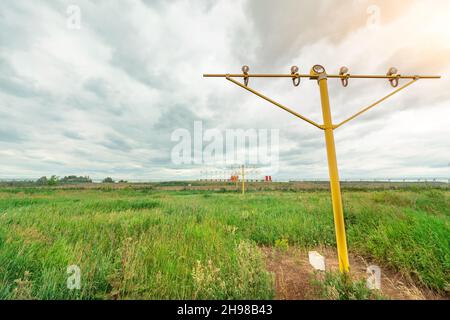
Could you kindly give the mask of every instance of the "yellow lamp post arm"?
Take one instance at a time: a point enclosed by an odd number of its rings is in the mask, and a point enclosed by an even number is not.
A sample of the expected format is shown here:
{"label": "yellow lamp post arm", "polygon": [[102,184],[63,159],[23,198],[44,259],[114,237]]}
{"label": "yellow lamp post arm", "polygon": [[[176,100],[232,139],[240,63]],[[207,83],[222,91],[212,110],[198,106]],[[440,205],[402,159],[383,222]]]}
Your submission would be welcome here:
{"label": "yellow lamp post arm", "polygon": [[365,108],[350,117],[349,118],[334,126],[333,125],[333,129],[335,129],[352,120],[358,116],[374,107],[400,91],[404,89],[419,80],[416,78],[394,91],[382,98]]}
{"label": "yellow lamp post arm", "polygon": [[311,124],[320,129],[323,129],[323,126],[307,118],[287,107],[271,99],[266,96],[247,86],[246,86],[242,83],[233,79],[229,76],[227,74],[226,79],[237,85],[241,87],[269,102],[286,111],[303,120]]}
{"label": "yellow lamp post arm", "polygon": [[[327,78],[331,78],[346,79],[346,78],[353,79],[440,79],[442,76],[430,75],[355,75],[351,74],[345,75],[327,74]],[[230,77],[235,78],[293,78],[305,78],[318,80],[318,76],[309,74],[203,74],[203,77],[224,78]]]}

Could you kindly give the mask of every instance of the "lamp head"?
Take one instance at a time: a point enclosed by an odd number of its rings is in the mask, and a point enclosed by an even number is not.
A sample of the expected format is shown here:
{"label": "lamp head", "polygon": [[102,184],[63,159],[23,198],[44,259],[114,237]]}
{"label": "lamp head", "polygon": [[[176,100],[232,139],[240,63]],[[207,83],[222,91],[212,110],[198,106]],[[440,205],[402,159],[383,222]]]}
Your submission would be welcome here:
{"label": "lamp head", "polygon": [[317,75],[325,73],[325,68],[323,66],[319,65],[314,65],[311,70],[311,73]]}
{"label": "lamp head", "polygon": [[347,74],[349,70],[347,67],[344,66],[340,68],[340,70],[339,74],[342,75]]}
{"label": "lamp head", "polygon": [[391,67],[388,71],[387,75],[396,75],[398,73],[398,69],[394,67]]}

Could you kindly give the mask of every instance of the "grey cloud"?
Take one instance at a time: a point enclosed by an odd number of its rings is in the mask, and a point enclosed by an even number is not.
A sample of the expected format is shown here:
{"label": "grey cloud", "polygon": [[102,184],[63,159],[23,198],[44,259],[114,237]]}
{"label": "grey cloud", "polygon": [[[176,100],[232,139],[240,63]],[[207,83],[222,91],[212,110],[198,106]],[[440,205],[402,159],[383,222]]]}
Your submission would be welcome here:
{"label": "grey cloud", "polygon": [[43,93],[36,89],[34,84],[29,80],[19,76],[14,69],[5,59],[0,56],[0,90],[8,94],[19,97],[24,98],[28,98],[37,97]]}
{"label": "grey cloud", "polygon": [[104,140],[99,143],[101,145],[108,148],[113,150],[125,152],[130,150],[132,149],[132,145],[123,138],[116,135],[111,134],[107,134],[109,135],[106,135]]}
{"label": "grey cloud", "polygon": [[171,106],[164,106],[164,111],[160,116],[157,122],[154,126],[154,129],[163,131],[167,133],[179,128],[187,128],[192,126],[195,120],[201,120],[201,117],[193,112],[190,108],[182,105],[178,105]]}
{"label": "grey cloud", "polygon": [[31,98],[37,96],[38,94],[37,90],[36,90],[31,86],[24,83],[11,78],[7,79],[5,79],[7,78],[3,76],[1,77],[0,78],[0,90],[6,93],[22,98]]}
{"label": "grey cloud", "polygon": [[[139,0],[143,3],[150,8],[151,8],[160,12],[166,10],[169,5],[168,4],[169,2],[165,0]],[[200,6],[205,13],[207,13],[216,5],[216,1],[201,1],[199,2],[195,2],[195,6],[196,5]],[[170,0],[170,5],[176,5],[181,0],[172,0],[171,2]]]}
{"label": "grey cloud", "polygon": [[9,127],[6,127],[0,128],[0,141],[2,142],[13,143],[17,143],[21,142],[25,140],[26,136],[23,132],[20,132],[8,126]]}
{"label": "grey cloud", "polygon": [[102,79],[96,78],[92,78],[87,80],[84,84],[84,88],[89,91],[97,95],[99,98],[104,99],[108,97],[109,89],[107,83]]}
{"label": "grey cloud", "polygon": [[[90,6],[91,10],[83,10],[83,23],[88,29],[93,30],[102,42],[110,47],[112,53],[110,63],[114,66],[124,71],[130,77],[149,87],[163,89],[169,87],[171,82],[170,75],[157,72],[157,57],[160,51],[165,51],[169,55],[177,44],[171,42],[170,47],[164,47],[162,42],[158,49],[147,47],[140,33],[145,33],[154,34],[152,30],[141,30],[136,25],[136,21],[120,6],[107,1]],[[136,3],[130,3],[131,6],[136,6]],[[98,14],[102,12],[107,12],[107,14]],[[155,34],[156,36],[161,37],[161,34]],[[114,15],[114,19],[110,18]]]}
{"label": "grey cloud", "polygon": [[[320,52],[320,48],[339,51],[331,54],[344,58],[370,42],[356,43],[353,36],[366,26],[368,6],[374,4],[380,7],[383,26],[402,18],[418,1],[350,1],[346,4],[328,0],[304,2],[289,0],[276,2],[266,0],[250,1],[98,1],[81,0],[76,2],[82,8],[82,30],[65,31],[65,10],[73,1],[61,0],[37,4],[24,1],[5,1],[0,10],[0,148],[7,148],[9,153],[1,158],[0,162],[12,172],[32,174],[78,174],[166,178],[183,177],[184,172],[199,166],[175,166],[170,162],[171,134],[177,128],[192,129],[195,120],[202,120],[204,129],[251,128],[280,129],[280,160],[283,165],[278,177],[327,176],[323,132],[307,128],[287,114],[268,111],[273,106],[224,81],[218,85],[201,78],[202,68],[219,66],[218,71],[236,71],[245,62],[254,70],[276,72],[290,69],[288,63],[305,57],[319,61],[299,61],[299,66],[319,62],[327,52]],[[429,95],[421,93],[421,81],[412,87],[407,95],[397,97],[335,132],[343,175],[388,175],[396,168],[446,173],[445,162],[449,145],[426,132],[422,155],[401,145],[407,137],[389,137],[384,132],[395,112],[422,109],[450,99],[447,80],[443,79]],[[353,58],[354,69],[370,62],[370,68],[384,71],[394,63],[403,73],[413,66],[415,72],[445,72],[448,68],[449,50],[435,39],[428,44],[404,44],[399,38],[399,44],[389,39],[389,55],[374,59],[358,52]],[[329,85],[333,115],[338,119],[344,119],[391,90],[386,82],[366,87],[362,82],[352,81],[344,91],[337,82]],[[293,108],[320,120],[320,110],[310,87],[303,86],[295,92],[305,103]],[[282,97],[293,93],[277,86],[277,82],[254,81],[255,88]],[[46,67],[49,74],[17,73],[23,59]],[[363,152],[357,142],[378,136],[384,148],[364,146]],[[45,80],[58,79],[58,72],[74,80],[70,88]],[[215,9],[219,6],[232,9],[233,15],[220,17]],[[339,61],[328,60],[328,71],[337,69]],[[186,25],[176,25],[173,19],[174,11]],[[79,66],[93,66],[83,74],[78,74]],[[220,33],[219,39],[207,32],[213,28]],[[200,75],[187,81],[184,73]],[[65,53],[61,43],[69,43],[67,50],[75,50]],[[385,41],[373,32],[373,41]],[[438,9],[424,13],[426,18],[433,12],[439,15]],[[187,5],[190,9],[181,11],[177,7]],[[368,165],[354,165],[357,159]],[[318,51],[313,55],[308,51],[311,47]],[[351,40],[348,47],[339,47]],[[96,52],[97,46],[106,52]],[[51,160],[41,160],[44,154]]]}
{"label": "grey cloud", "polygon": [[64,134],[63,135],[68,138],[70,139],[79,140],[83,140],[82,134],[81,136],[78,132],[70,131],[66,131],[62,133]]}
{"label": "grey cloud", "polygon": [[248,19],[247,29],[252,30],[242,39],[240,34],[235,36],[234,44],[244,47],[246,43],[255,42],[254,52],[250,52],[245,56],[238,54],[239,60],[255,57],[250,63],[254,63],[257,67],[284,66],[293,56],[297,56],[307,46],[321,39],[326,39],[334,43],[340,42],[350,33],[356,29],[365,27],[368,19],[367,9],[371,5],[376,5],[380,8],[381,16],[381,23],[388,23],[396,19],[411,5],[411,1],[405,0],[392,2],[388,0],[366,1],[350,1],[345,4],[341,1],[325,0],[309,1],[311,2],[292,0],[278,1],[275,6],[272,0],[261,0],[257,1],[246,1],[244,12]]}

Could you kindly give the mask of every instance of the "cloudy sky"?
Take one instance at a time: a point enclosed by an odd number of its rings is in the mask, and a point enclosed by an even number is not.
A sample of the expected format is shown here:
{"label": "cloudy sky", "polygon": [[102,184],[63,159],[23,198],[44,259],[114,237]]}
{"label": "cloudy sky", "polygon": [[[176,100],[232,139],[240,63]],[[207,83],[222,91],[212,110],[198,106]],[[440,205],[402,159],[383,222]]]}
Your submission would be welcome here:
{"label": "cloudy sky", "polygon": [[[327,168],[323,132],[222,79],[202,78],[203,73],[238,73],[242,65],[248,64],[254,73],[288,73],[291,66],[296,64],[304,74],[315,64],[323,64],[329,73],[335,73],[345,64],[352,73],[383,74],[393,65],[403,74],[441,74],[443,79],[421,81],[334,132],[341,178],[388,177],[450,177],[450,2],[446,0],[421,1],[415,0],[276,1],[263,0],[175,1],[151,0],[55,0],[47,1],[3,0],[0,10],[0,178],[35,178],[44,175],[88,175],[96,179],[111,175],[115,178],[154,180],[198,178],[206,167],[202,165],[176,165],[171,159],[171,151],[176,143],[170,139],[174,131],[183,128],[192,132],[195,121],[202,121],[204,129],[279,129],[279,149],[280,169],[274,179],[327,178]],[[322,123],[317,82],[304,79],[296,89],[288,79],[251,79],[251,86],[318,122]],[[386,80],[352,80],[346,89],[337,80],[329,80],[331,105],[337,123],[393,90]],[[80,10],[79,21],[76,8]]]}

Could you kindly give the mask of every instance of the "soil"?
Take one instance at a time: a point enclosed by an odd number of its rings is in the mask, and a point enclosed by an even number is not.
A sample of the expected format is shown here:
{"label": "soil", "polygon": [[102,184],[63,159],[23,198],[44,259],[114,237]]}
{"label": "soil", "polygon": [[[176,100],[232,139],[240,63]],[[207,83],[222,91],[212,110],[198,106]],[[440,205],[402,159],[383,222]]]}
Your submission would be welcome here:
{"label": "soil", "polygon": [[[268,270],[275,275],[276,293],[276,299],[281,300],[310,300],[321,299],[317,294],[316,288],[312,285],[311,280],[315,278],[315,273],[322,271],[315,271],[309,262],[308,255],[308,251],[297,248],[279,249],[275,248],[263,247],[262,250],[265,255]],[[387,299],[398,300],[424,300],[449,299],[430,290],[416,286],[411,279],[407,279],[402,275],[380,265],[381,271],[381,295]],[[354,280],[363,280],[367,279],[367,267],[373,263],[357,255],[350,253],[349,257],[351,269],[351,275]],[[339,271],[336,250],[326,247],[313,249],[325,257],[326,271]]]}

